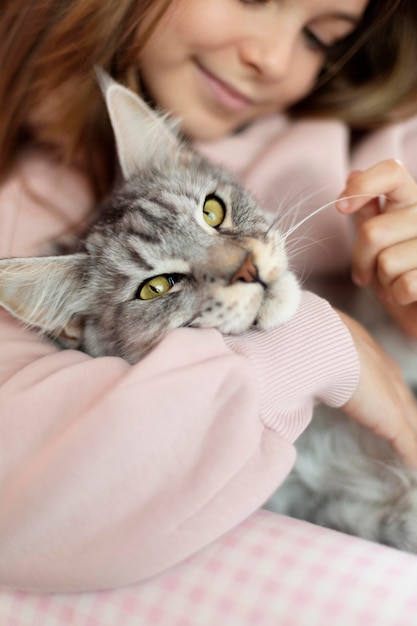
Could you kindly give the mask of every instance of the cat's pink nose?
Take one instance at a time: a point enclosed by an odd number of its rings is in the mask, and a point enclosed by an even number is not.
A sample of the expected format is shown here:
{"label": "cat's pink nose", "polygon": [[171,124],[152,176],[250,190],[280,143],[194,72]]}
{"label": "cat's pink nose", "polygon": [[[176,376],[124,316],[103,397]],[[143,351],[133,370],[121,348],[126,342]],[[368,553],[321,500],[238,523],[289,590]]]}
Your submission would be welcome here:
{"label": "cat's pink nose", "polygon": [[254,265],[254,261],[252,253],[248,253],[245,258],[241,265],[235,273],[230,280],[229,284],[231,285],[238,281],[247,282],[257,282],[259,279],[257,267]]}

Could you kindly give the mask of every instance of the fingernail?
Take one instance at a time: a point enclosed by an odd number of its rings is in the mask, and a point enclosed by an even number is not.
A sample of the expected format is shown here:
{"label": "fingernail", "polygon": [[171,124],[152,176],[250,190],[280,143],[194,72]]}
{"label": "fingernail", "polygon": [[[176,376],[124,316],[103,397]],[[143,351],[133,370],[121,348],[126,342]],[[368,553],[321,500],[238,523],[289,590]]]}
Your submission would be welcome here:
{"label": "fingernail", "polygon": [[342,211],[348,211],[350,206],[350,205],[349,201],[345,199],[340,199],[342,200],[338,200],[336,204],[337,208],[341,210]]}

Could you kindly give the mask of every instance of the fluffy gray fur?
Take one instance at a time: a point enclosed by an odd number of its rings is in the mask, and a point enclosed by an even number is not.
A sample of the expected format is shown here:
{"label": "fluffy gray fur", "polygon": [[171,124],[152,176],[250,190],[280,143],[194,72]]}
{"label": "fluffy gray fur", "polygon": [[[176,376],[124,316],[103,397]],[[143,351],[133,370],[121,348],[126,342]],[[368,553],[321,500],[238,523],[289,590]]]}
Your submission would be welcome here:
{"label": "fluffy gray fur", "polygon": [[[266,504],[266,508],[284,514],[403,550],[417,552],[417,471],[407,468],[389,444],[335,409],[319,406],[315,411],[312,423],[296,442],[298,456],[294,469],[284,483]],[[396,327],[370,292],[358,289],[348,283],[342,287],[324,283],[311,285],[318,291],[337,306],[361,321],[385,349],[402,367],[405,379],[412,388],[417,392],[417,369],[416,342],[408,338]]]}
{"label": "fluffy gray fur", "polygon": [[[102,206],[97,219],[69,254],[48,257],[4,259],[0,261],[0,304],[27,325],[35,327],[65,347],[79,348],[94,356],[118,355],[135,364],[171,329],[184,326],[215,327],[226,333],[240,333],[255,324],[264,329],[288,321],[297,309],[300,293],[298,282],[289,270],[284,238],[275,226],[271,226],[254,200],[231,176],[210,164],[180,141],[170,121],[152,111],[135,95],[101,73],[100,81],[114,131],[124,181]],[[312,424],[298,442],[298,460],[294,471],[268,504],[269,508],[320,524],[408,550],[417,550],[417,475],[405,468],[387,444],[336,412],[319,410]],[[212,221],[206,202],[212,198],[224,214]],[[152,299],[143,299],[143,290],[151,280],[150,291]]]}

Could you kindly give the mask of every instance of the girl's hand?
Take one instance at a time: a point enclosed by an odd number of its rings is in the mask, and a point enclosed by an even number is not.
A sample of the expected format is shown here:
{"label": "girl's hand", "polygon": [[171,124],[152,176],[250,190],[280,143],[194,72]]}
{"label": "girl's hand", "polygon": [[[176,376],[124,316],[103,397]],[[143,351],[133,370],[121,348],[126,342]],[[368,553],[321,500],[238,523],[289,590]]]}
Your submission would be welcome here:
{"label": "girl's hand", "polygon": [[[356,240],[353,251],[352,266],[352,279],[357,285],[371,287],[404,331],[417,338],[417,184],[401,163],[395,160],[385,160],[364,171],[355,171],[351,173],[337,206],[340,212],[353,215],[356,232]],[[362,195],[368,196],[343,200],[343,196]]]}
{"label": "girl's hand", "polygon": [[351,398],[342,408],[348,416],[390,442],[403,459],[408,465],[417,469],[417,408],[415,398],[405,382],[400,368],[373,339],[365,329],[357,322],[348,316],[339,312],[342,319],[348,328],[351,334],[358,352],[361,366],[361,374],[357,388]]}

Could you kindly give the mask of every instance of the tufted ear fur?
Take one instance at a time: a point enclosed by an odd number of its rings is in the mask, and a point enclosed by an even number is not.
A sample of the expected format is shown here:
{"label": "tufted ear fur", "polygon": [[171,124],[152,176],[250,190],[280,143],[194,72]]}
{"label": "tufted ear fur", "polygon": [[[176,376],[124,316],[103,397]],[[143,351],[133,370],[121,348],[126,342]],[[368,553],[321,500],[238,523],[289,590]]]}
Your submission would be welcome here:
{"label": "tufted ear fur", "polygon": [[115,137],[119,162],[124,179],[129,180],[143,170],[149,163],[153,163],[160,158],[166,158],[166,155],[180,147],[180,142],[174,130],[174,124],[168,121],[167,117],[155,112],[135,93],[116,82],[102,69],[96,68],[97,77],[104,97]]}
{"label": "tufted ear fur", "polygon": [[82,313],[87,309],[89,290],[86,289],[85,276],[87,269],[87,254],[72,254],[74,255],[33,258],[13,258],[0,260],[0,305],[26,324],[40,329],[44,332],[77,345],[81,336]]}

